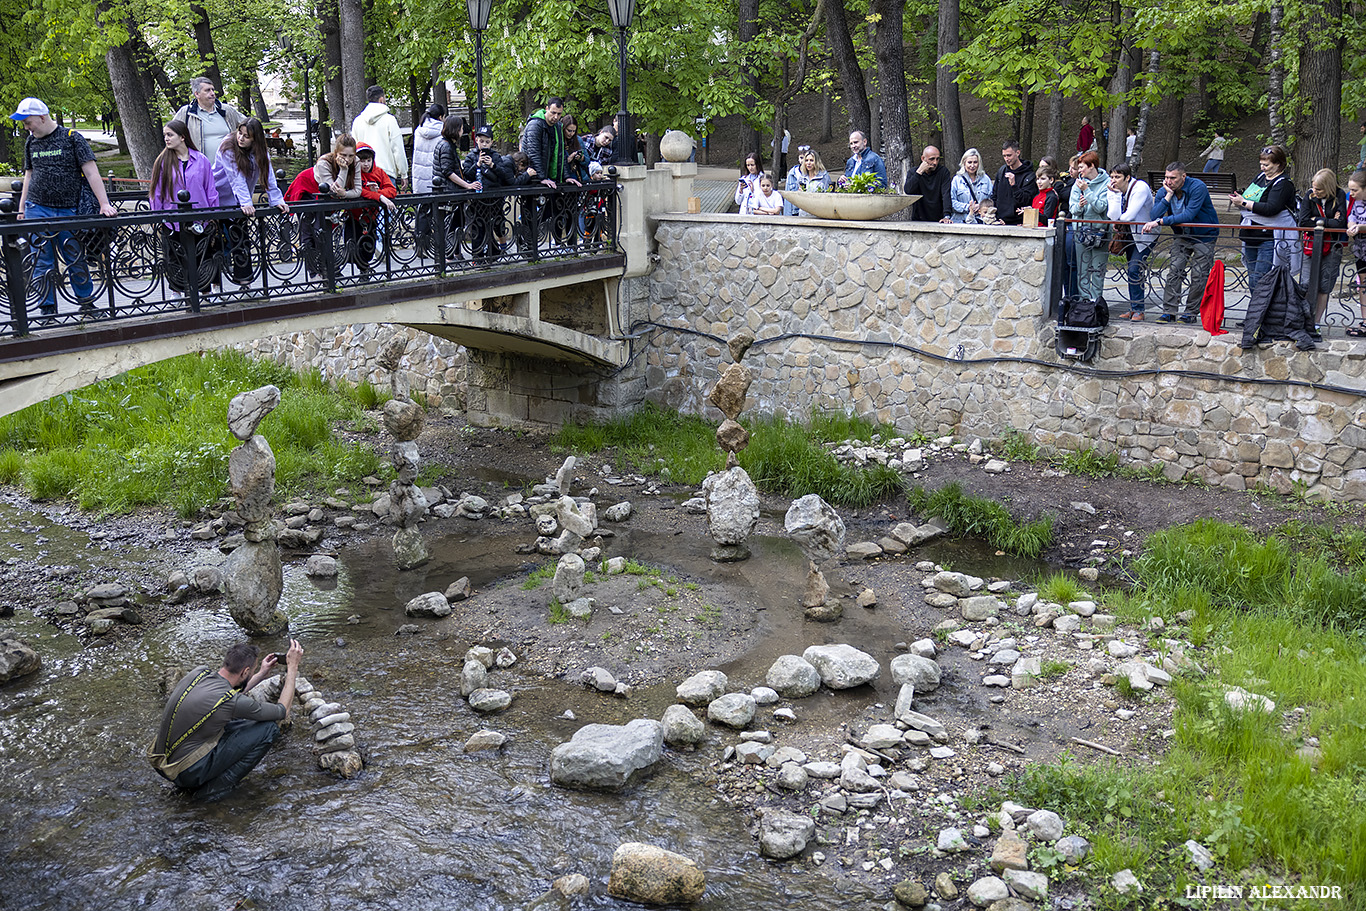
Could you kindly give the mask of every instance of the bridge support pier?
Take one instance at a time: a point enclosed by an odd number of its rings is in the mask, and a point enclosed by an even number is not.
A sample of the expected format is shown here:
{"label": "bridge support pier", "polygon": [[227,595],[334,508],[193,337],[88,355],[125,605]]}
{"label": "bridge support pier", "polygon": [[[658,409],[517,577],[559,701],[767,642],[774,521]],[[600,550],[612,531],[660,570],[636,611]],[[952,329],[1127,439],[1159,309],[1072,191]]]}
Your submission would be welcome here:
{"label": "bridge support pier", "polygon": [[535,428],[558,427],[569,421],[588,422],[607,420],[629,412],[644,400],[645,376],[629,371],[620,375],[616,369],[471,348],[467,350],[466,418],[472,425]]}

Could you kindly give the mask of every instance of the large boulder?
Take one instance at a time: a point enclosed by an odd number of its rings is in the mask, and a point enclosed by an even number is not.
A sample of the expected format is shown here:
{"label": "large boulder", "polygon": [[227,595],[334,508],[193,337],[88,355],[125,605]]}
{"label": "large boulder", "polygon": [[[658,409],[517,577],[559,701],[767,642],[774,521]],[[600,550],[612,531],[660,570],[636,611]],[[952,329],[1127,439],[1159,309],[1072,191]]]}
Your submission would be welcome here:
{"label": "large boulder", "polygon": [[709,719],[715,722],[736,729],[743,729],[752,721],[756,711],[756,704],[753,696],[745,693],[734,693],[719,697],[708,705],[707,714]]}
{"label": "large boulder", "polygon": [[701,671],[688,678],[676,687],[676,696],[679,701],[688,705],[705,706],[725,693],[728,683],[727,675],[718,670]]}
{"label": "large boulder", "polygon": [[664,742],[673,748],[693,748],[706,741],[706,725],[685,705],[673,704],[666,709],[661,720]]}
{"label": "large boulder", "polygon": [[554,783],[567,787],[618,789],[625,786],[636,773],[649,768],[661,759],[663,742],[663,727],[660,722],[648,719],[636,719],[623,726],[596,724],[587,725],[577,731],[569,742],[561,744],[553,750],[551,760],[551,778]]}
{"label": "large boulder", "polygon": [[710,534],[718,544],[735,546],[743,545],[753,531],[759,519],[759,498],[757,489],[745,471],[738,466],[710,476],[704,481],[703,487],[706,493],[707,517]]}
{"label": "large boulder", "polygon": [[552,583],[552,596],[563,605],[579,598],[583,588],[586,568],[583,559],[576,554],[564,554],[557,563]]}
{"label": "large boulder", "polygon": [[452,613],[452,608],[442,592],[430,592],[415,597],[405,604],[404,610],[406,615],[412,617],[425,617],[440,618],[448,616]]}
{"label": "large boulder", "polygon": [[258,434],[231,450],[229,457],[228,468],[229,489],[236,501],[235,510],[245,522],[249,524],[269,521],[272,516],[272,500],[275,488],[276,459],[266,439]]}
{"label": "large boulder", "polygon": [[278,548],[273,541],[263,543],[247,542],[235,549],[227,558],[225,566],[225,586],[229,612],[233,619],[249,634],[255,636],[275,635],[287,628],[288,623],[283,613],[276,608],[283,591],[283,572]]}
{"label": "large boulder", "polygon": [[912,684],[917,692],[931,692],[938,688],[941,678],[941,669],[934,660],[914,654],[901,654],[893,658],[890,665],[893,682],[899,685]]}
{"label": "large boulder", "polygon": [[880,672],[880,665],[873,657],[847,644],[809,646],[801,656],[815,667],[823,683],[831,689],[845,689],[868,683],[877,678]]}
{"label": "large boulder", "polygon": [[19,639],[13,630],[0,631],[0,684],[34,673],[41,668],[41,659],[35,651]]}
{"label": "large boulder", "polygon": [[705,875],[695,862],[685,856],[648,844],[629,842],[621,844],[613,855],[608,891],[613,897],[644,904],[674,905],[694,903],[701,899],[705,890]]}
{"label": "large boulder", "polygon": [[815,831],[815,822],[809,815],[801,814],[778,808],[765,808],[761,811],[760,842],[760,851],[763,856],[780,860],[789,858],[801,853],[807,846]]}
{"label": "large boulder", "polygon": [[786,532],[798,545],[809,560],[819,565],[833,559],[844,551],[845,527],[837,512],[817,494],[809,494],[793,501],[786,514],[784,522]]}
{"label": "large boulder", "polygon": [[766,685],[785,698],[800,698],[812,695],[820,689],[821,675],[815,666],[803,657],[794,655],[783,655],[778,658],[769,669],[765,679]]}

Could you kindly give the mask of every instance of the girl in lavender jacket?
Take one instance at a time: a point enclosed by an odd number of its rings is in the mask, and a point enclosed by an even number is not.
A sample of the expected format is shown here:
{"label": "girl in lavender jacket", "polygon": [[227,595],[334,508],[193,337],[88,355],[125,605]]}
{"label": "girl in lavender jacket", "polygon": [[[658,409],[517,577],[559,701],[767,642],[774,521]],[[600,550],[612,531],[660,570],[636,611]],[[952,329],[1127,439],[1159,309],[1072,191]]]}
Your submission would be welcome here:
{"label": "girl in lavender jacket", "polygon": [[[259,120],[253,117],[243,121],[236,131],[223,140],[213,165],[213,175],[222,204],[236,203],[247,218],[255,215],[253,192],[264,187],[270,204],[286,214],[290,211],[277,184],[270,161],[263,128]],[[251,257],[252,225],[245,218],[224,223],[225,250],[232,260],[232,279],[240,284],[248,284],[255,272]]]}
{"label": "girl in lavender jacket", "polygon": [[[220,203],[209,160],[195,148],[186,123],[171,120],[163,129],[165,148],[155,161],[151,173],[149,201],[152,210],[175,210],[179,208],[179,192],[188,190],[191,207],[195,209],[216,208]],[[205,253],[208,245],[196,243],[204,234],[203,223],[163,222],[162,246],[168,284],[175,291],[182,292],[186,289],[185,272],[186,242],[195,243],[201,275],[201,290],[208,290],[213,269]]]}

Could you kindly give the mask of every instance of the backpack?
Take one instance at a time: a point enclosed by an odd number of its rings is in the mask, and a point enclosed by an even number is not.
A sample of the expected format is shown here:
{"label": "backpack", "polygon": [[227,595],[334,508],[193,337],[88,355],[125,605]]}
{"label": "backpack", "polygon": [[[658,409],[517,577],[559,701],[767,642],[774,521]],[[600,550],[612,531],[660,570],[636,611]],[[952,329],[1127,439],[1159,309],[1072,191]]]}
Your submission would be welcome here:
{"label": "backpack", "polygon": [[1109,324],[1109,308],[1102,295],[1093,300],[1076,294],[1076,296],[1065,296],[1060,303],[1058,322],[1059,327],[1088,328],[1102,328]]}

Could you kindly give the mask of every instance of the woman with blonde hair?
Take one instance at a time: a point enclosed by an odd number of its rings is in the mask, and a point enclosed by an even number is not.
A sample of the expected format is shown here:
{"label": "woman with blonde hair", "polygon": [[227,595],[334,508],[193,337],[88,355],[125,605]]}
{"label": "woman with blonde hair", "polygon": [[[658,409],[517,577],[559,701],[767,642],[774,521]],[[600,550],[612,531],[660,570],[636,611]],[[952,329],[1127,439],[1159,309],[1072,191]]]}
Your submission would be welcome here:
{"label": "woman with blonde hair", "polygon": [[[1317,298],[1314,304],[1314,320],[1316,327],[1322,323],[1330,294],[1340,275],[1345,237],[1340,233],[1348,227],[1348,200],[1338,185],[1335,172],[1328,168],[1321,168],[1311,178],[1311,189],[1300,206],[1299,226],[1312,231],[1321,219],[1327,232],[1322,246]],[[1312,263],[1313,237],[1311,233],[1304,236],[1300,282],[1308,288]]]}
{"label": "woman with blonde hair", "polygon": [[[785,184],[785,190],[790,191],[815,192],[825,192],[830,188],[831,178],[818,152],[813,147],[803,146],[799,148],[798,161],[788,173]],[[808,213],[800,210],[793,204],[785,199],[783,206],[783,215],[809,217]]]}
{"label": "woman with blonde hair", "polygon": [[950,183],[950,195],[953,212],[952,219],[953,223],[979,224],[979,214],[982,208],[992,204],[993,186],[991,178],[981,169],[981,154],[976,148],[969,148],[960,159],[960,167]]}

